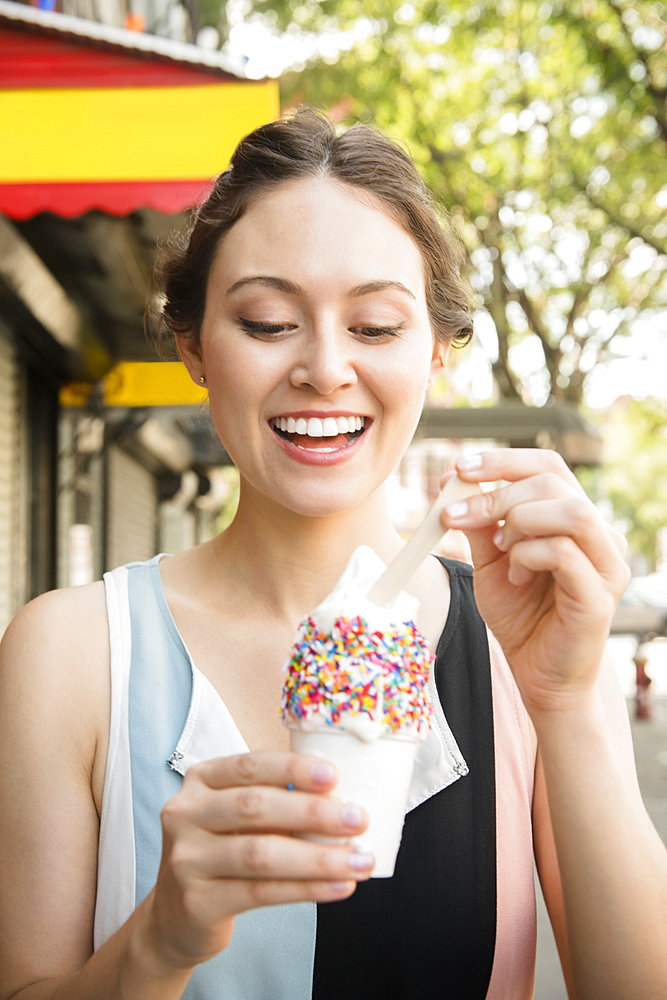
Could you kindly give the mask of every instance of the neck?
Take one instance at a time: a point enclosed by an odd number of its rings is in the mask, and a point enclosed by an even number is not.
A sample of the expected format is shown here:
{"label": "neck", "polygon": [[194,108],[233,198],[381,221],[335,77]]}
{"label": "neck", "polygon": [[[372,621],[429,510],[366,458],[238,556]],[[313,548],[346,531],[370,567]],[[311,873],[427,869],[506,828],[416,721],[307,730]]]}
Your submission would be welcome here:
{"label": "neck", "polygon": [[384,486],[355,509],[321,517],[303,515],[276,505],[242,484],[238,513],[230,527],[215,540],[217,560],[232,588],[237,601],[246,602],[251,595],[255,609],[261,604],[265,614],[273,618],[298,619],[319,603],[330,591],[340,576],[353,550],[362,543],[371,546],[386,563],[402,549],[402,540],[391,524]]}

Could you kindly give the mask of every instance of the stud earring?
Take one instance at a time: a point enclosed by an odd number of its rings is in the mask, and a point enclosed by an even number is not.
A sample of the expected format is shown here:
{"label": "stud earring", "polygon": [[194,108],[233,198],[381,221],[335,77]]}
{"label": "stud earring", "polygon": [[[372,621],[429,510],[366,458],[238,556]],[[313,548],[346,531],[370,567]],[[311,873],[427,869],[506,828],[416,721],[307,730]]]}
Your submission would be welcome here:
{"label": "stud earring", "polygon": [[204,376],[203,374],[199,376],[199,382],[203,385],[204,385],[206,381],[205,374]]}

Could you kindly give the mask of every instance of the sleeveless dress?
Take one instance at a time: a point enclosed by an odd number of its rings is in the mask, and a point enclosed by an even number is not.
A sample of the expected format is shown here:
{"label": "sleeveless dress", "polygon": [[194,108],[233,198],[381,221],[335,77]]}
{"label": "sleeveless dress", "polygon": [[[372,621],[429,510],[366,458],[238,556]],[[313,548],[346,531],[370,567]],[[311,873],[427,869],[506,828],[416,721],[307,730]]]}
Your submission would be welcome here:
{"label": "sleeveless dress", "polygon": [[[441,559],[449,575],[452,599],[430,683],[436,724],[419,748],[394,878],[362,882],[349,900],[327,904],[302,903],[257,909],[236,916],[231,943],[221,954],[196,968],[182,996],[186,1000],[497,1000],[528,1000],[533,997],[536,929],[531,817],[533,766],[527,715],[500,647],[484,625],[474,602],[471,567]],[[217,691],[195,666],[172,618],[161,583],[158,557],[146,563],[133,563],[105,575],[111,654],[111,724],[99,839],[94,941],[96,950],[120,927],[155,884],[161,853],[160,810],[178,790],[187,768],[197,761],[246,752],[247,746]]]}

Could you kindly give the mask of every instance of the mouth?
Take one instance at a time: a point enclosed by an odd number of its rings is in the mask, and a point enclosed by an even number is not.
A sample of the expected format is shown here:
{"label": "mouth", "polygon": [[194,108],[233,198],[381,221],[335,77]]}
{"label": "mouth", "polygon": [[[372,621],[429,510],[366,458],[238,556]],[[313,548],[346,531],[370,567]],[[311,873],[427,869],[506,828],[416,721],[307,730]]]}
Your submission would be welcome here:
{"label": "mouth", "polygon": [[299,449],[324,453],[338,451],[350,446],[364,434],[372,421],[368,417],[353,415],[332,417],[274,417],[269,422],[274,432],[280,437]]}

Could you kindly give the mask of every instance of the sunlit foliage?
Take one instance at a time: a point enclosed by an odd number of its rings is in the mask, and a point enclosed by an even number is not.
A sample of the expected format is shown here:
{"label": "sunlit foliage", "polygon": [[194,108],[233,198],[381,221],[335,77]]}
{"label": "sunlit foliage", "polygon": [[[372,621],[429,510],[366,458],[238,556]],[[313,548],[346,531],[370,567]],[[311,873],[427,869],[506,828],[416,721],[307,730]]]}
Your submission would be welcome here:
{"label": "sunlit foliage", "polygon": [[474,0],[387,2],[284,0],[247,0],[246,16],[268,18],[276,31],[320,37],[320,58],[284,77],[283,90],[287,107],[305,101],[328,109],[345,123],[372,121],[407,143],[443,206],[448,209],[471,256],[471,285],[493,318],[497,335],[487,346],[499,395],[539,405],[551,397],[580,401],[588,372],[614,355],[614,346],[639,314],[656,316],[667,304],[667,3],[624,0]]}

